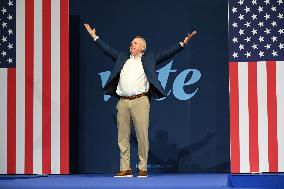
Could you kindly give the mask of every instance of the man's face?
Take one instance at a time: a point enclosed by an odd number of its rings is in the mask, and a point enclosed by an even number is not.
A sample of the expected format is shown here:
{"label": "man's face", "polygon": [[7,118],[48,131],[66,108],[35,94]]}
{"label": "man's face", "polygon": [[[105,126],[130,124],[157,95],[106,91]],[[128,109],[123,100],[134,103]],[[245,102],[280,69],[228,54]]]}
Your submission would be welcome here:
{"label": "man's face", "polygon": [[144,49],[144,44],[142,40],[143,39],[138,38],[134,38],[131,43],[130,48],[130,53],[135,56],[139,55],[139,54],[143,53]]}

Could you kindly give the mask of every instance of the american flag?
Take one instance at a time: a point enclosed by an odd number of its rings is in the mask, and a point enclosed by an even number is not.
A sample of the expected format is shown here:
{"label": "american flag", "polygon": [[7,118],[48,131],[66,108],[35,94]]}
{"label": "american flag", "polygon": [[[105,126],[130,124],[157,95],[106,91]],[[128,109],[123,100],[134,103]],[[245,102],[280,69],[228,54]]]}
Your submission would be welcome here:
{"label": "american flag", "polygon": [[231,172],[236,173],[265,172],[284,172],[284,166],[284,73],[284,5],[283,0],[229,0],[229,73],[230,95],[231,160]]}
{"label": "american flag", "polygon": [[0,174],[54,174],[69,173],[69,21],[69,0],[0,0],[0,38],[1,43],[0,48],[0,142]]}

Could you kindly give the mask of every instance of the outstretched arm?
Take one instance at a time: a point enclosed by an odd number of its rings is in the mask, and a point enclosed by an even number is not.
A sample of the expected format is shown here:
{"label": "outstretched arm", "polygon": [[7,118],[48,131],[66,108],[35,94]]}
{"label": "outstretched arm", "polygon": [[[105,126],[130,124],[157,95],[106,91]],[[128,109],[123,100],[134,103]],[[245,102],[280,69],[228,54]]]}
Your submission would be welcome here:
{"label": "outstretched arm", "polygon": [[86,29],[90,35],[95,41],[97,45],[103,52],[105,54],[115,61],[117,59],[118,55],[118,51],[112,48],[103,41],[104,40],[99,39],[96,33],[96,29],[94,27],[93,29],[89,26],[90,25],[85,23],[84,25]]}
{"label": "outstretched arm", "polygon": [[195,31],[191,32],[193,33],[188,33],[188,34],[184,39],[183,41],[169,49],[163,52],[159,53],[156,55],[157,63],[158,64],[172,57],[173,56],[189,43],[189,41],[198,33]]}

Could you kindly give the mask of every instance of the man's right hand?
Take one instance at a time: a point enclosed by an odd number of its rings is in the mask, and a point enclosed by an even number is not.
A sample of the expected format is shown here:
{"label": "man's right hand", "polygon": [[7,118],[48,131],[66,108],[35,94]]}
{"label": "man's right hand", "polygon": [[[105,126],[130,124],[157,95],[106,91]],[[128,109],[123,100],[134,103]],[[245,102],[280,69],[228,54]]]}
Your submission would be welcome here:
{"label": "man's right hand", "polygon": [[94,27],[94,29],[90,29],[92,28],[89,26],[90,25],[85,23],[84,25],[86,29],[93,38],[95,39],[97,35],[96,36],[96,31]]}

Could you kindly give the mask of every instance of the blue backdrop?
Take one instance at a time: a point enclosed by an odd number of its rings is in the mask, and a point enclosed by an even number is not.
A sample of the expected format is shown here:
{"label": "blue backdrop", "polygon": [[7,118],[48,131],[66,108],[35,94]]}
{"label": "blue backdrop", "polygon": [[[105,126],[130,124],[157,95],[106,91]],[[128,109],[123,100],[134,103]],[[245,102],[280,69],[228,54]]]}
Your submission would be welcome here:
{"label": "blue backdrop", "polygon": [[[102,54],[84,28],[83,23],[88,23],[97,30],[97,34],[111,46],[121,51],[128,51],[130,43],[134,36],[141,35],[147,39],[147,51],[156,51],[163,50],[184,39],[188,32],[195,30],[199,33],[183,51],[178,54],[172,59],[159,66],[157,72],[160,81],[168,93],[167,98],[151,101],[150,128],[149,127],[150,146],[148,166],[150,172],[228,172],[230,155],[229,144],[229,108],[228,85],[227,30],[227,0],[214,1],[206,0],[172,0],[168,1],[160,0],[151,1],[117,0],[70,0],[70,70],[71,74],[70,87],[70,158],[71,172],[90,173],[113,173],[119,170],[119,153],[117,143],[116,112],[115,107],[118,99],[104,95],[102,89],[113,63],[110,59]],[[137,162],[137,146],[134,129],[131,138],[131,162],[134,172]]]}

